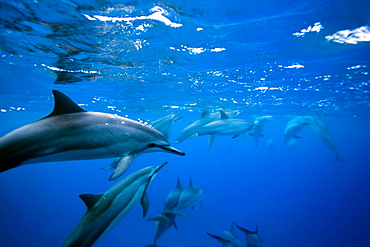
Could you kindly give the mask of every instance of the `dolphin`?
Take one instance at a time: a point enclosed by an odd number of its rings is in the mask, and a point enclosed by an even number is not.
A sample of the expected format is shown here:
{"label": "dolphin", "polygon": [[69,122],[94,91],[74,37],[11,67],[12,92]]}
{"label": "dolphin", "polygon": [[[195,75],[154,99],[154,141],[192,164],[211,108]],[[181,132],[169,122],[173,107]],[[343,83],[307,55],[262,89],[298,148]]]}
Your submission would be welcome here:
{"label": "dolphin", "polygon": [[316,134],[321,140],[335,155],[334,161],[343,161],[339,156],[335,143],[328,126],[318,119],[314,117],[312,117],[312,123],[311,127]]}
{"label": "dolphin", "polygon": [[160,214],[159,216],[147,219],[147,221],[155,221],[157,222],[156,226],[156,230],[154,239],[153,244],[152,244],[147,247],[153,247],[157,246],[156,243],[160,238],[171,226],[175,226],[176,231],[178,230],[177,226],[175,222],[176,216],[180,216],[185,218],[189,218],[187,216],[179,211],[175,210],[163,210]]}
{"label": "dolphin", "polygon": [[205,191],[201,187],[193,185],[192,180],[190,177],[190,183],[188,188],[184,189],[180,196],[180,197],[176,210],[179,210],[191,207],[193,207],[199,202],[201,206],[202,209],[203,207],[203,205],[202,198]]}
{"label": "dolphin", "polygon": [[11,132],[0,138],[0,172],[26,164],[46,162],[76,160],[99,159],[119,157],[115,162],[115,170],[109,180],[113,180],[122,175],[129,167],[135,156],[145,152],[168,152],[179,155],[186,155],[170,145],[167,139],[163,134],[151,127],[130,119],[111,114],[96,112],[87,112],[79,106],[64,94],[57,90],[53,90],[55,104],[52,113],[45,117],[37,121],[24,126]]}
{"label": "dolphin", "polygon": [[[205,125],[214,121],[218,120],[222,117],[221,116],[219,112],[214,112],[212,113],[208,111],[203,111],[200,119],[191,124],[184,129],[182,131],[177,138],[175,142],[180,143],[187,139],[192,138],[194,138],[198,136],[197,134],[198,130],[202,128]],[[231,117],[238,115],[241,112],[237,111],[231,111],[226,113]]]}
{"label": "dolphin", "polygon": [[217,135],[231,135],[235,138],[244,133],[245,140],[248,136],[247,132],[251,130],[254,126],[253,122],[240,119],[232,119],[224,112],[220,110],[221,119],[217,120],[205,125],[201,128],[200,128],[196,134],[197,136],[210,135],[209,144],[209,151]]}
{"label": "dolphin", "polygon": [[177,184],[176,188],[171,191],[167,197],[166,202],[165,200],[164,209],[167,210],[168,210],[176,208],[179,202],[180,198],[181,195],[184,190],[178,177],[177,180]]}
{"label": "dolphin", "polygon": [[258,234],[258,225],[255,231],[251,231],[241,227],[236,224],[235,224],[241,231],[245,233],[247,241],[247,247],[264,247],[264,244],[262,240]]}
{"label": "dolphin", "polygon": [[286,144],[290,142],[290,140],[296,139],[300,139],[300,137],[298,135],[298,134],[304,127],[304,126],[312,124],[312,121],[310,117],[304,116],[297,116],[288,122],[285,128],[284,132],[285,142]]}
{"label": "dolphin", "polygon": [[167,163],[166,161],[164,164],[155,167],[153,166],[144,168],[127,176],[118,182],[102,194],[83,194],[79,196],[85,203],[87,207],[87,211],[65,242],[62,247],[78,246],[83,247],[91,246],[99,240],[121,220],[136,204],[140,199],[143,210],[143,217],[146,216],[149,206],[149,200],[146,191],[151,181],[155,176]]}
{"label": "dolphin", "polygon": [[264,137],[264,136],[263,132],[265,123],[267,119],[271,118],[271,116],[263,116],[255,118],[254,122],[254,126],[255,125],[250,134],[250,135],[254,137],[256,146],[258,146],[259,138]]}
{"label": "dolphin", "polygon": [[151,126],[162,133],[168,140],[171,134],[171,129],[175,122],[182,118],[179,115],[179,114],[171,114],[157,120],[150,123]]}
{"label": "dolphin", "polygon": [[206,232],[209,236],[215,239],[220,242],[223,246],[232,247],[242,247],[242,243],[241,242],[236,236],[234,232],[234,224],[233,222],[229,231],[223,231],[220,236],[215,235],[211,234],[208,232]]}

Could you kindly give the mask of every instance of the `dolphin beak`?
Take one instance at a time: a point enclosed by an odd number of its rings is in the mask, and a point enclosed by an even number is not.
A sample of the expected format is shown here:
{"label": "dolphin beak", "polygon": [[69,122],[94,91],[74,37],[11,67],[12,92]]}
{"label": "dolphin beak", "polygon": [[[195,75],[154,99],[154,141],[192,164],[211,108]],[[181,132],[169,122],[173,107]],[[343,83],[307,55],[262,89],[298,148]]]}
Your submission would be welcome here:
{"label": "dolphin beak", "polygon": [[156,147],[171,153],[183,156],[185,156],[185,153],[171,146],[167,145],[165,146],[160,145],[156,146]]}

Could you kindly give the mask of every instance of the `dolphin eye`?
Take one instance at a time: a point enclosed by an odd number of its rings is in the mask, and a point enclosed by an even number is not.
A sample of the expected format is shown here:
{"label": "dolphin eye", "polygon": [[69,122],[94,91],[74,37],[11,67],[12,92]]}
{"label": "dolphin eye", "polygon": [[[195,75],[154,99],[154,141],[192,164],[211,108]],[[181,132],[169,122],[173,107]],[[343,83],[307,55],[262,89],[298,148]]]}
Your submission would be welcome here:
{"label": "dolphin eye", "polygon": [[147,146],[150,148],[151,148],[158,146],[154,143],[151,143]]}

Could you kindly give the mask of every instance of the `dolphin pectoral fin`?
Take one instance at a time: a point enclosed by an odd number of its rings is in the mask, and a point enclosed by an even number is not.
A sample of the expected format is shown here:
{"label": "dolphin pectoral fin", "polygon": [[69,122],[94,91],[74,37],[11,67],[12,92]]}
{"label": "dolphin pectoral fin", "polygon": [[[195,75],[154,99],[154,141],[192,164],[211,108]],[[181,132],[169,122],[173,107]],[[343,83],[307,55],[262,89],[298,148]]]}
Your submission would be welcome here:
{"label": "dolphin pectoral fin", "polygon": [[204,207],[203,201],[201,199],[200,202],[199,201],[202,211]]}
{"label": "dolphin pectoral fin", "polygon": [[113,169],[115,169],[117,166],[117,164],[121,158],[115,158],[111,164],[108,166],[100,169],[107,171]]}
{"label": "dolphin pectoral fin", "polygon": [[216,138],[216,135],[209,135],[209,140],[208,138],[209,144],[208,152],[209,151],[210,151]]}
{"label": "dolphin pectoral fin", "polygon": [[79,197],[81,198],[87,207],[89,209],[95,205],[101,198],[104,195],[102,194],[81,194]]}
{"label": "dolphin pectoral fin", "polygon": [[239,135],[235,135],[231,138],[233,139],[237,138]]}
{"label": "dolphin pectoral fin", "polygon": [[142,207],[143,211],[143,217],[144,219],[148,211],[149,207],[149,198],[145,190],[144,192],[141,199],[140,203]]}
{"label": "dolphin pectoral fin", "polygon": [[127,171],[135,155],[129,155],[124,157],[116,159],[115,159],[111,165],[108,167],[115,168],[114,172],[111,175],[109,179],[109,181],[115,180],[115,179],[119,177]]}
{"label": "dolphin pectoral fin", "polygon": [[230,244],[230,240],[227,240],[223,238],[216,235],[210,233],[206,231],[207,235],[209,235],[211,238],[215,239],[224,245],[228,244],[229,242]]}
{"label": "dolphin pectoral fin", "polygon": [[[245,142],[248,138],[250,134],[251,133],[245,132],[244,135],[244,140]],[[252,136],[253,136],[253,135],[252,134]]]}
{"label": "dolphin pectoral fin", "polygon": [[174,221],[173,225],[176,230],[177,232],[178,230],[178,228],[176,223]]}

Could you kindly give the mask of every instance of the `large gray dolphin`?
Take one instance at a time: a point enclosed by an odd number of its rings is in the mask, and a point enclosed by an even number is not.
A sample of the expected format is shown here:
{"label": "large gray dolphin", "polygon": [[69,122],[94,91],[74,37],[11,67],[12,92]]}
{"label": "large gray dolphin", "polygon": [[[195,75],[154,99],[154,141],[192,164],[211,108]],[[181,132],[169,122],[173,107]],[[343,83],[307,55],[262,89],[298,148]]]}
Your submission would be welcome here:
{"label": "large gray dolphin", "polygon": [[64,247],[75,246],[83,247],[86,246],[91,246],[100,239],[120,221],[136,204],[140,199],[143,210],[143,217],[145,217],[149,207],[149,201],[146,191],[151,181],[162,167],[163,167],[168,163],[167,162],[157,167],[152,166],[144,168],[122,179],[102,194],[83,194],[79,196],[85,203],[88,209],[86,213],[72,232],[63,245]]}
{"label": "large gray dolphin", "polygon": [[206,232],[209,236],[215,239],[220,242],[223,246],[230,247],[242,247],[242,243],[241,242],[237,237],[234,232],[234,224],[233,222],[229,231],[223,231],[220,236],[215,235],[208,232]]}
{"label": "large gray dolphin", "polygon": [[198,203],[200,203],[202,209],[203,205],[202,198],[205,191],[205,190],[198,186],[193,185],[192,180],[190,177],[190,182],[189,187],[184,189],[180,196],[180,198],[177,206],[176,209],[179,210],[192,207]]}
{"label": "large gray dolphin", "polygon": [[255,231],[251,231],[239,226],[236,224],[235,224],[241,231],[245,233],[247,241],[247,247],[264,247],[264,244],[262,240],[258,234],[258,225]]}
{"label": "large gray dolphin", "polygon": [[343,161],[339,156],[334,140],[328,126],[321,121],[315,117],[311,117],[312,121],[312,122],[311,126],[313,130],[321,140],[335,155],[334,161]]}
{"label": "large gray dolphin", "polygon": [[[178,143],[190,138],[194,138],[198,136],[197,134],[198,130],[202,128],[205,125],[214,121],[218,120],[222,117],[221,116],[219,112],[214,112],[212,113],[208,111],[203,111],[200,119],[199,119],[182,130],[175,142]],[[227,116],[232,117],[238,115],[241,111],[231,111],[226,113],[229,115]]]}
{"label": "large gray dolphin", "polygon": [[170,114],[166,116],[154,121],[150,123],[151,126],[162,133],[168,140],[171,134],[171,129],[175,122],[182,118],[179,115],[179,114]]}
{"label": "large gray dolphin", "polygon": [[64,94],[56,90],[53,90],[55,104],[54,109],[51,114],[44,118],[15,130],[0,138],[0,172],[26,164],[53,161],[100,159],[106,158],[119,157],[115,163],[115,170],[109,179],[112,180],[123,174],[129,167],[134,157],[144,152],[158,152],[156,151],[168,152],[180,155],[185,155],[184,153],[172,147],[169,143],[165,136],[158,131],[151,127],[126,118],[111,114],[96,112],[87,112],[75,103],[68,97]]}

